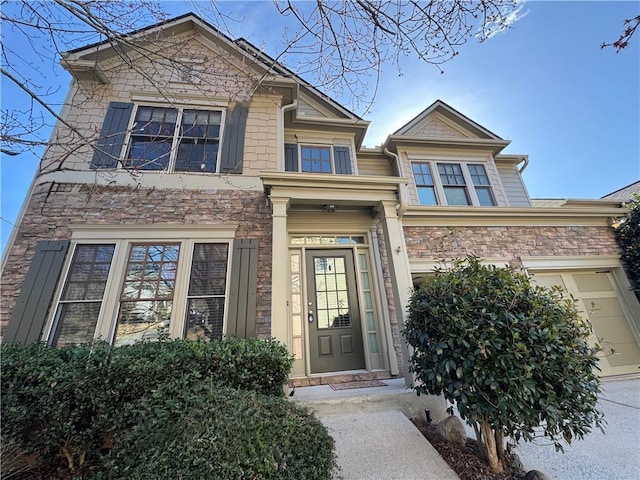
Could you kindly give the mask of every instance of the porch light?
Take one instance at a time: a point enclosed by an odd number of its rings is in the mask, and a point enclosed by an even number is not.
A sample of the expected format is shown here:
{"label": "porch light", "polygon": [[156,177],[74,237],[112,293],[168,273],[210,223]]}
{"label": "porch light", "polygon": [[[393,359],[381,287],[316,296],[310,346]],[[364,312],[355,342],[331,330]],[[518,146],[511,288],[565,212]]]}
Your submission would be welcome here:
{"label": "porch light", "polygon": [[324,209],[329,213],[335,213],[337,208],[336,205],[332,204],[328,204],[324,206]]}

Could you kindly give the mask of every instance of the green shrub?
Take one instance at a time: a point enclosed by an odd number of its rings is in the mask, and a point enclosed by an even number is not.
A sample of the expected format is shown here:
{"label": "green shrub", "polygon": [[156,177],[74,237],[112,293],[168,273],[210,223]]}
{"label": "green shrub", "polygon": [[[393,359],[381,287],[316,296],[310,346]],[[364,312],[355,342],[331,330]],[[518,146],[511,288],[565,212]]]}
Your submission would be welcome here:
{"label": "green shrub", "polygon": [[139,420],[130,430],[121,430],[114,438],[114,447],[109,458],[108,478],[113,479],[221,479],[329,479],[334,465],[333,440],[319,421],[306,410],[281,398],[201,383],[191,384],[175,382],[163,386],[135,404],[135,413]]}
{"label": "green shrub", "polygon": [[636,297],[640,300],[640,195],[636,194],[625,206],[631,210],[615,229],[615,233],[617,241],[621,248],[622,252],[621,256],[623,261],[626,272]]}
{"label": "green shrub", "polygon": [[418,393],[443,394],[445,398],[456,405],[461,417],[474,426],[481,451],[494,471],[500,471],[505,460],[504,437],[531,441],[537,433],[536,428],[541,424],[543,434],[561,448],[560,440],[580,439],[594,427],[604,428],[602,414],[595,409],[599,389],[596,350],[588,345],[589,328],[580,319],[571,298],[564,298],[558,289],[549,290],[535,285],[527,276],[517,273],[512,267],[502,268],[482,265],[477,257],[454,261],[450,269],[437,269],[433,277],[428,277],[410,298],[408,319],[405,328],[405,339],[414,349],[410,359],[410,370],[420,382],[415,388]]}
{"label": "green shrub", "polygon": [[49,461],[63,454],[72,472],[97,460],[99,451],[117,431],[128,428],[137,421],[135,404],[140,399],[148,396],[166,384],[191,385],[201,383],[208,385],[219,384],[281,397],[292,363],[292,357],[279,342],[230,338],[212,342],[195,342],[183,340],[139,344],[116,348],[100,343],[89,346],[70,346],[55,348],[40,344],[2,346],[0,361],[1,399],[2,403],[1,416],[3,434],[18,441],[27,454],[37,453],[43,463]]}

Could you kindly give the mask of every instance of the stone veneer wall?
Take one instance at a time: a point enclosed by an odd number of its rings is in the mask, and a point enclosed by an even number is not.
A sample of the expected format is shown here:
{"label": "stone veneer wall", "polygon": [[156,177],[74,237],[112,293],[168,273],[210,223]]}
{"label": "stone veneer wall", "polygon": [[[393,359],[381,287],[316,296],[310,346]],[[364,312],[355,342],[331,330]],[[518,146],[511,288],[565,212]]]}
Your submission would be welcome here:
{"label": "stone veneer wall", "polygon": [[493,227],[461,227],[405,226],[404,230],[409,256],[413,258],[450,258],[461,257],[472,254],[482,258],[499,257],[510,259],[526,256],[574,256],[619,255],[620,251],[614,238],[613,229],[607,226],[515,226]]}
{"label": "stone veneer wall", "polygon": [[13,244],[8,253],[7,262],[1,276],[2,292],[0,307],[0,326],[4,332],[37,245],[40,240],[70,238],[71,232],[68,225],[115,225],[184,224],[187,229],[191,225],[211,225],[238,224],[236,238],[259,239],[259,248],[257,306],[257,336],[269,338],[271,330],[271,212],[263,193],[237,190],[201,190],[147,189],[124,187],[105,187],[94,185],[47,183],[38,186],[34,192]]}
{"label": "stone veneer wall", "polygon": [[373,251],[373,255],[378,254],[381,260],[383,276],[382,280],[387,298],[387,303],[389,307],[389,314],[393,345],[395,351],[399,369],[400,375],[404,375],[404,366],[402,348],[403,339],[400,332],[400,328],[398,322],[398,317],[395,297],[393,293],[393,288],[390,270],[388,260],[386,246],[382,223],[377,223],[376,232],[380,248],[378,252]]}

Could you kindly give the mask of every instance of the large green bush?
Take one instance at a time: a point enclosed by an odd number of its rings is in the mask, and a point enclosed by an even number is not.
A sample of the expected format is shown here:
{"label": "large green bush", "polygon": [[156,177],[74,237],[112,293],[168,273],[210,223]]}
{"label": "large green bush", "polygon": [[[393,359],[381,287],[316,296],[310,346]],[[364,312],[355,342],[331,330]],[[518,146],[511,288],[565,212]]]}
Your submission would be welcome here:
{"label": "large green bush", "polygon": [[603,428],[602,416],[595,408],[599,389],[596,350],[587,344],[589,330],[580,319],[571,298],[562,298],[561,292],[537,286],[526,276],[512,269],[481,265],[480,258],[470,257],[465,260],[455,261],[450,269],[437,269],[433,277],[427,277],[410,299],[408,320],[405,329],[406,340],[414,349],[410,359],[410,368],[420,382],[415,388],[418,393],[440,394],[456,405],[461,417],[474,427],[483,453],[494,471],[500,471],[505,462],[504,435],[516,439],[533,440],[538,426],[542,424],[542,432],[561,449],[560,439],[582,438],[594,425]]}
{"label": "large green bush", "polygon": [[635,194],[632,200],[624,205],[631,210],[626,218],[625,217],[615,229],[616,238],[622,250],[622,257],[626,272],[636,296],[640,301],[640,195]]}
{"label": "large green bush", "polygon": [[1,404],[2,436],[18,443],[27,454],[36,452],[43,463],[63,454],[70,470],[100,464],[99,455],[101,448],[108,446],[115,433],[125,430],[139,421],[137,403],[167,385],[219,385],[281,397],[292,363],[292,358],[283,345],[275,341],[228,339],[211,342],[195,342],[183,340],[139,344],[115,348],[105,344],[54,348],[42,344],[20,345],[3,345],[0,359],[2,391]]}
{"label": "large green bush", "polygon": [[333,440],[319,421],[306,410],[283,399],[240,390],[215,387],[204,382],[193,385],[182,385],[175,382],[161,387],[135,405],[135,410],[139,420],[131,429],[119,431],[114,437],[114,448],[109,457],[108,479],[134,480],[183,478],[193,480],[204,479],[329,479],[334,466]]}

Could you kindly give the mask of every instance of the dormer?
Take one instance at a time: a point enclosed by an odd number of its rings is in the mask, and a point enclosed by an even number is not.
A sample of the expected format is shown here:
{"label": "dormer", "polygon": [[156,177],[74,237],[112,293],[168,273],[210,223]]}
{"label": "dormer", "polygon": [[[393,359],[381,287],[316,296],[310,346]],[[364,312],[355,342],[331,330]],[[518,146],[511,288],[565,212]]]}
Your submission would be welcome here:
{"label": "dormer", "polygon": [[387,138],[384,146],[398,155],[401,175],[411,179],[409,189],[409,205],[436,206],[465,206],[486,207],[531,206],[520,175],[522,171],[519,165],[526,162],[526,156],[500,155],[503,149],[510,143],[462,114],[445,103],[438,100]]}

